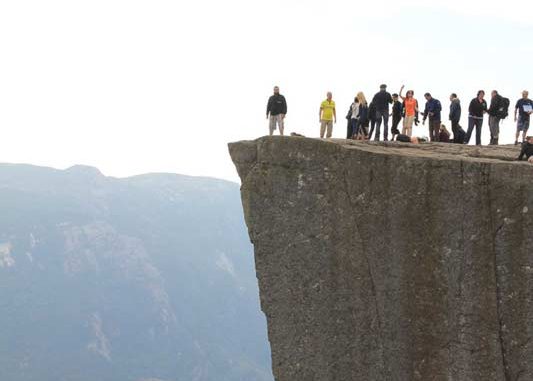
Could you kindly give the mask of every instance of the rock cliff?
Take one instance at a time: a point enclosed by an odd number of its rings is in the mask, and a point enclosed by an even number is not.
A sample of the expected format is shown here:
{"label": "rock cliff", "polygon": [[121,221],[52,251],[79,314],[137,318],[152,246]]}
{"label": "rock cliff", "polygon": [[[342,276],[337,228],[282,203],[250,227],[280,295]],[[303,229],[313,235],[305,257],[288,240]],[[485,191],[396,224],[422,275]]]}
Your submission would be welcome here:
{"label": "rock cliff", "polygon": [[250,238],[254,245],[262,308],[267,316],[274,374],[277,381],[430,380],[466,381],[479,380],[533,380],[533,165],[512,161],[519,154],[516,147],[476,147],[446,144],[369,143],[340,140],[327,141],[292,137],[267,137],[260,139],[229,144],[229,150],[242,181],[241,195]]}

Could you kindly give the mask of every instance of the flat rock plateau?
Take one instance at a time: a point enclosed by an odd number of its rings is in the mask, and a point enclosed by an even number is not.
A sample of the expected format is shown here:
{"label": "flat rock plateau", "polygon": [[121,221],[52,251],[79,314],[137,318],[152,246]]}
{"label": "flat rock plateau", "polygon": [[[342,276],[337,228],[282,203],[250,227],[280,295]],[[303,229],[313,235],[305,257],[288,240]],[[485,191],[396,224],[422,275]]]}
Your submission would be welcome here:
{"label": "flat rock plateau", "polygon": [[375,381],[444,380],[448,381],[533,380],[533,165],[515,161],[520,149],[514,146],[481,147],[433,143],[417,145],[392,142],[383,143],[312,139],[296,137],[265,137],[257,140],[230,143],[229,150],[242,181],[241,196],[250,237],[254,246],[262,309],[266,315],[276,381]]}

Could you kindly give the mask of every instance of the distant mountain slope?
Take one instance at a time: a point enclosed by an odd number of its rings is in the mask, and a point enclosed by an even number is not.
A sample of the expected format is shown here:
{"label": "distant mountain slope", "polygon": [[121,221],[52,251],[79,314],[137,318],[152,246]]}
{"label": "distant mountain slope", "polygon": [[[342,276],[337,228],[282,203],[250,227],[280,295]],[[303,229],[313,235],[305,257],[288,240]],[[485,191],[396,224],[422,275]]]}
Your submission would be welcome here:
{"label": "distant mountain slope", "polygon": [[260,310],[251,249],[242,216],[238,185],[224,181],[167,174],[152,174],[123,179],[105,177],[95,168],[76,166],[64,171],[24,165],[0,165],[0,379],[14,381],[120,381],[124,380],[201,381],[272,381],[265,320]]}

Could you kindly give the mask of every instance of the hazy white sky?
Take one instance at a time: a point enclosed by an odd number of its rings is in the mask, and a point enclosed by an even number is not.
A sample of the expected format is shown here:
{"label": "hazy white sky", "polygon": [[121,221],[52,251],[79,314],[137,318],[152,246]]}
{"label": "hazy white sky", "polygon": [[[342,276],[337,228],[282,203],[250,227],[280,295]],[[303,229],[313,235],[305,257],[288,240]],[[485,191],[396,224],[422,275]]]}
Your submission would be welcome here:
{"label": "hazy white sky", "polygon": [[[94,165],[108,175],[125,176],[148,172],[173,172],[238,180],[227,152],[226,142],[257,137],[266,134],[265,105],[274,84],[279,85],[288,102],[287,130],[315,137],[318,133],[318,107],[328,90],[332,91],[338,107],[339,122],[334,129],[334,137],[344,137],[346,111],[356,92],[362,89],[369,98],[384,81],[391,92],[398,91],[402,83],[415,90],[415,95],[423,105],[423,93],[429,91],[442,102],[447,116],[449,93],[457,91],[465,109],[478,89],[497,89],[511,100],[512,109],[523,88],[533,90],[533,1],[522,0],[499,2],[476,0],[470,1],[385,0],[378,2],[291,0],[254,1],[250,0],[143,1],[139,0],[0,1],[0,128],[1,138],[0,162],[20,162],[64,168],[76,164]],[[509,119],[502,124],[504,143],[513,141],[514,123]],[[484,143],[489,139],[488,125],[484,125]],[[426,127],[414,133],[427,136]],[[466,127],[465,112],[462,124]]]}

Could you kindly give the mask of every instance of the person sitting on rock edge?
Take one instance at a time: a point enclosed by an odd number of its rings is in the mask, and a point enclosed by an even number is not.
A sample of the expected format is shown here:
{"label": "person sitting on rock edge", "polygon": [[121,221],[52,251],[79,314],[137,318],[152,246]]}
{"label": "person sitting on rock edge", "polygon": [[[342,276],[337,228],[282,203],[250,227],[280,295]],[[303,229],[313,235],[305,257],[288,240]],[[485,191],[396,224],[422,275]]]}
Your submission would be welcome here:
{"label": "person sitting on rock edge", "polygon": [[524,155],[529,162],[532,157],[533,159],[533,136],[527,136],[525,141],[522,146],[522,149],[518,158],[517,159],[518,161],[522,161],[524,157]]}

